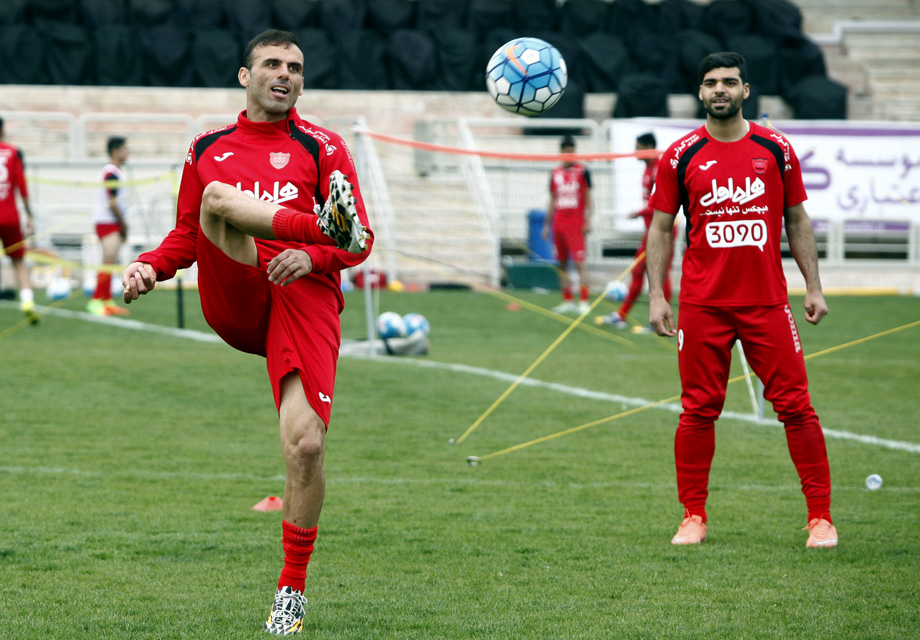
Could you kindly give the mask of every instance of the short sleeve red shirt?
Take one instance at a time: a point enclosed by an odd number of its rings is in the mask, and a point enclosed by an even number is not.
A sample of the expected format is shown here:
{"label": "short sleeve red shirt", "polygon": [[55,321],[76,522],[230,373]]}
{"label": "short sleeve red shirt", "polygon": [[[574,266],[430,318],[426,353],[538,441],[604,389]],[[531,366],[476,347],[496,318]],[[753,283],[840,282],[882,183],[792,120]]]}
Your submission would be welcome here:
{"label": "short sleeve red shirt", "polygon": [[785,137],[756,123],[750,123],[750,130],[742,140],[726,143],[711,138],[704,125],[671,145],[660,160],[655,189],[649,204],[655,209],[675,216],[682,207],[686,218],[686,248],[683,260],[679,302],[710,306],[743,306],[780,304],[788,300],[780,250],[784,210],[806,200],[799,162],[791,145]]}
{"label": "short sleeve red shirt", "polygon": [[553,225],[573,223],[580,227],[583,219],[586,206],[586,195],[591,186],[590,172],[586,166],[580,163],[576,163],[569,166],[559,166],[553,169],[551,178],[550,191],[555,199]]}

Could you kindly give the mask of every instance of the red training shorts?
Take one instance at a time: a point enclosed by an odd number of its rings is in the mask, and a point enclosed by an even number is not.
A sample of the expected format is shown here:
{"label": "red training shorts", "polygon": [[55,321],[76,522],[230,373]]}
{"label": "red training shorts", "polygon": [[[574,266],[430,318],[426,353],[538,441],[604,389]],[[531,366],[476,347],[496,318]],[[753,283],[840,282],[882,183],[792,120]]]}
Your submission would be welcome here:
{"label": "red training shorts", "polygon": [[20,225],[17,221],[15,224],[5,225],[0,225],[0,241],[5,249],[5,254],[13,258],[23,258],[26,252],[24,239]]}
{"label": "red training shorts", "polygon": [[[289,372],[297,371],[309,403],[328,428],[334,392],[335,373],[340,342],[340,325],[337,307],[325,300],[321,285],[308,278],[301,278],[284,287],[269,282],[265,266],[256,267],[237,262],[222,252],[201,231],[198,235],[197,259],[199,270],[199,290],[203,313],[207,322],[224,341],[240,351],[265,356],[276,407],[280,410],[280,382]],[[260,265],[265,265],[280,251],[257,241]]]}
{"label": "red training shorts", "polygon": [[584,262],[586,255],[586,248],[584,234],[584,222],[580,218],[576,220],[553,224],[553,237],[557,260],[562,264],[566,264],[571,260],[576,263]]}

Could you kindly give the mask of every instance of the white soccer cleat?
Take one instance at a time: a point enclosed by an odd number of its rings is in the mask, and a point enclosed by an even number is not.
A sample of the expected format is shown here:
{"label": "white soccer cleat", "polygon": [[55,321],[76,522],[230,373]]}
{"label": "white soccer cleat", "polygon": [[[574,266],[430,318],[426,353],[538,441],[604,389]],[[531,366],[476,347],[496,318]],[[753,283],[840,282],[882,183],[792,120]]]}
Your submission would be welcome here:
{"label": "white soccer cleat", "polygon": [[303,629],[303,622],[307,600],[300,591],[287,586],[278,590],[275,596],[270,614],[263,627],[269,634],[286,636],[300,633]]}
{"label": "white soccer cleat", "polygon": [[317,224],[324,233],[335,241],[337,247],[352,253],[362,253],[366,248],[367,231],[360,221],[355,206],[355,199],[352,193],[352,186],[345,176],[339,170],[335,170],[330,174],[329,183],[329,195],[321,210],[318,206],[314,209],[318,217]]}

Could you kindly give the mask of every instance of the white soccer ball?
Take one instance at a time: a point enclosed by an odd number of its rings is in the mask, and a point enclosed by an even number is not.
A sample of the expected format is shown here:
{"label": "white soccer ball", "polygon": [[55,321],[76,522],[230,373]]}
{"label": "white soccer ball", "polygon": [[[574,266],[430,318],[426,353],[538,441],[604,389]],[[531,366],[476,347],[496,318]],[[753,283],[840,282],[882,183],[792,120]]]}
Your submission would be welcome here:
{"label": "white soccer ball", "polygon": [[383,339],[387,339],[401,337],[405,337],[407,334],[406,325],[401,315],[395,312],[384,312],[379,315],[376,321],[376,328],[378,336]]}
{"label": "white soccer ball", "polygon": [[487,65],[486,76],[487,89],[498,105],[510,112],[527,116],[537,115],[552,107],[562,97],[567,81],[566,63],[557,49],[547,42],[533,37],[522,37],[506,43],[495,52]]}
{"label": "white soccer ball", "polygon": [[869,490],[877,490],[881,488],[883,484],[883,481],[880,475],[876,474],[870,474],[866,479],[866,485]]}
{"label": "white soccer ball", "polygon": [[417,313],[411,313],[402,317],[406,328],[406,335],[411,335],[420,330],[425,335],[429,335],[430,329],[429,321],[422,315]]}
{"label": "white soccer ball", "polygon": [[607,284],[606,297],[609,301],[616,302],[620,302],[624,300],[628,292],[628,286],[623,281],[613,281]]}
{"label": "white soccer ball", "polygon": [[69,279],[61,277],[56,277],[50,281],[46,289],[46,293],[49,299],[53,301],[57,301],[62,300],[70,296],[72,289],[71,284]]}

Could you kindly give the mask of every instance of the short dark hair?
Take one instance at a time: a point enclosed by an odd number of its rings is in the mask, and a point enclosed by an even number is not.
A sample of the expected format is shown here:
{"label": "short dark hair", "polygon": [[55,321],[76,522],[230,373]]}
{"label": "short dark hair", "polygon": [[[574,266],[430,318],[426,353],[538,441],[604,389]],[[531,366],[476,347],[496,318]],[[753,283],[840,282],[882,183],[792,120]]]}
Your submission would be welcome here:
{"label": "short dark hair", "polygon": [[649,132],[641,135],[637,137],[636,142],[644,147],[648,147],[652,149],[656,148],[657,144],[657,140],[653,133]]}
{"label": "short dark hair", "polygon": [[253,52],[257,47],[269,45],[286,46],[293,45],[299,47],[299,42],[297,36],[293,33],[288,31],[273,29],[269,29],[254,37],[247,45],[243,54],[243,66],[251,71],[253,60]]}
{"label": "short dark hair", "polygon": [[700,63],[698,70],[698,76],[699,82],[701,85],[705,76],[709,71],[718,68],[727,68],[738,67],[741,81],[744,85],[748,82],[745,58],[736,52],[718,52],[707,55]]}
{"label": "short dark hair", "polygon": [[570,135],[565,135],[562,139],[560,143],[560,149],[567,147],[576,147],[576,142],[574,137]]}
{"label": "short dark hair", "polygon": [[4,121],[2,117],[0,117],[0,130],[2,130],[3,129]]}
{"label": "short dark hair", "polygon": [[121,148],[127,143],[127,138],[120,136],[110,136],[107,141],[107,151],[110,157],[114,151]]}

